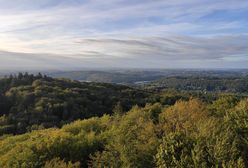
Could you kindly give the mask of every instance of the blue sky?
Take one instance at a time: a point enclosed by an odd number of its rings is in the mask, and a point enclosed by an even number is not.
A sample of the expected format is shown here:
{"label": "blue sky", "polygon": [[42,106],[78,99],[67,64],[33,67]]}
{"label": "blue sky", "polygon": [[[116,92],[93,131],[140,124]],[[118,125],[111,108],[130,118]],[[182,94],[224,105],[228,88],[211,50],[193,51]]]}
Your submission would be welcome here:
{"label": "blue sky", "polygon": [[0,69],[73,69],[101,67],[136,68],[246,68],[248,65],[248,0],[242,0],[149,0],[54,0],[0,0]]}

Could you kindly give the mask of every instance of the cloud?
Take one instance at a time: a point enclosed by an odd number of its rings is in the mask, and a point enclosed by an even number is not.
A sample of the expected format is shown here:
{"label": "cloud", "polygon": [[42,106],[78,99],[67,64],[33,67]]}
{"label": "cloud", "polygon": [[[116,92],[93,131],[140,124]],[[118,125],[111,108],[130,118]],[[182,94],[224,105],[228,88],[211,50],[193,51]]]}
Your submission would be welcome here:
{"label": "cloud", "polygon": [[[248,62],[248,46],[248,35],[242,36],[232,36],[202,37],[178,36],[159,37],[129,38],[124,39],[104,38],[80,39],[75,42],[78,47],[82,51],[78,54],[65,54],[61,55],[42,53],[37,54],[29,53],[0,52],[1,61],[0,63],[0,67],[5,68],[11,67],[19,68],[32,65],[31,69],[37,67],[40,69],[63,69],[103,67],[119,67],[132,68],[136,67],[161,68],[187,68],[191,67],[198,68],[208,68],[232,66],[231,68],[245,68]],[[11,65],[6,63],[11,62]]]}
{"label": "cloud", "polygon": [[159,61],[174,60],[219,60],[236,55],[246,55],[248,52],[248,35],[244,35],[240,36],[220,36],[208,38],[202,37],[178,36],[158,37],[152,37],[125,39],[84,39],[76,43],[81,43],[84,50],[90,49],[95,51],[109,55],[112,57],[117,57],[147,59],[154,59]]}
{"label": "cloud", "polygon": [[[203,63],[210,62],[211,66],[215,66],[223,67],[233,65],[243,65],[247,60],[247,33],[248,19],[242,16],[230,17],[236,15],[237,11],[242,13],[243,15],[248,14],[248,1],[238,0],[204,0],[200,1],[196,0],[189,0],[185,1],[177,0],[139,0],[135,1],[113,0],[104,1],[100,0],[90,0],[86,1],[80,0],[36,0],[32,1],[26,0],[22,0],[6,1],[0,0],[0,51],[9,51],[0,54],[1,60],[0,65],[6,67],[8,61],[22,60],[25,66],[38,65],[42,67],[45,62],[49,62],[49,68],[95,66],[130,66],[159,67],[168,66],[175,63],[175,67],[186,66],[193,66],[197,67],[210,66]],[[218,12],[222,14],[218,20],[213,19]],[[220,65],[221,61],[227,64]]]}

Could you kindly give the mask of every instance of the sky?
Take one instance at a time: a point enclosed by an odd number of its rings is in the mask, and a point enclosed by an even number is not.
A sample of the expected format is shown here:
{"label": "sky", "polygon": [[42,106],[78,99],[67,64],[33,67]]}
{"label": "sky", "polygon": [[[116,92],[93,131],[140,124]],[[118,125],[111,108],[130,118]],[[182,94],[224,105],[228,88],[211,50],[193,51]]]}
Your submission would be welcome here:
{"label": "sky", "polygon": [[248,68],[248,0],[10,0],[0,0],[0,70],[31,70],[35,69],[48,70],[70,70],[84,68],[206,68]]}

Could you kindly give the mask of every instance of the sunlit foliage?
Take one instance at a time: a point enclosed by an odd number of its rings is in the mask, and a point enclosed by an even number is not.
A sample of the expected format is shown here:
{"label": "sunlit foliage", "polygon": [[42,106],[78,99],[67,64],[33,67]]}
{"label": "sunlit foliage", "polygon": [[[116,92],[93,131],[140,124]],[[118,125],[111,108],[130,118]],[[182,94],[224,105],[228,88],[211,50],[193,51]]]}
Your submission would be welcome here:
{"label": "sunlit foliage", "polygon": [[[107,84],[82,84],[75,81],[59,80],[52,79],[41,75],[33,76],[23,74],[18,77],[7,78],[9,84],[1,85],[2,93],[0,99],[5,103],[1,103],[0,129],[2,136],[0,136],[0,168],[76,168],[83,167],[102,168],[106,167],[117,168],[151,168],[155,167],[162,168],[208,168],[212,167],[221,168],[243,168],[248,167],[248,99],[232,95],[215,96],[211,99],[205,96],[172,90],[147,96],[140,91],[122,86],[114,86]],[[106,98],[106,92],[110,98]],[[105,113],[107,109],[111,111]],[[5,133],[14,133],[13,135]]]}

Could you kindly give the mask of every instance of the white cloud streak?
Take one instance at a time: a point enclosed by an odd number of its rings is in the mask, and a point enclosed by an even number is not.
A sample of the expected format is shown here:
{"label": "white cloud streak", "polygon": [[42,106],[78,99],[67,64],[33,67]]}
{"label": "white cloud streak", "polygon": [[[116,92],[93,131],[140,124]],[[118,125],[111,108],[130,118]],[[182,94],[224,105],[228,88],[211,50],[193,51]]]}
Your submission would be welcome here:
{"label": "white cloud streak", "polygon": [[[31,62],[27,60],[34,60],[33,65],[43,65],[42,56],[48,62],[52,63],[50,67],[64,67],[67,61],[70,67],[76,66],[81,67],[81,65],[86,66],[86,62],[92,65],[101,66],[121,66],[121,61],[132,66],[145,66],[160,67],[174,63],[176,67],[184,66],[189,63],[190,68],[196,61],[201,68],[201,61],[217,62],[222,61],[226,62],[226,66],[231,66],[230,62],[238,63],[242,61],[242,66],[247,60],[247,46],[248,42],[247,38],[248,30],[244,28],[248,26],[245,21],[239,20],[219,20],[218,22],[206,20],[203,18],[217,11],[248,11],[248,1],[238,0],[201,0],[203,1],[193,0],[184,1],[178,0],[152,0],[134,1],[110,0],[106,1],[96,0],[83,1],[69,0],[37,0],[33,1],[27,0],[21,0],[7,1],[0,0],[0,49],[2,52],[0,66],[7,67],[7,62],[13,61],[13,55],[24,61],[28,67]],[[62,58],[60,62],[58,58]]]}

